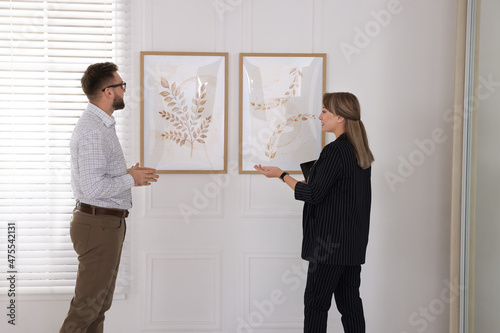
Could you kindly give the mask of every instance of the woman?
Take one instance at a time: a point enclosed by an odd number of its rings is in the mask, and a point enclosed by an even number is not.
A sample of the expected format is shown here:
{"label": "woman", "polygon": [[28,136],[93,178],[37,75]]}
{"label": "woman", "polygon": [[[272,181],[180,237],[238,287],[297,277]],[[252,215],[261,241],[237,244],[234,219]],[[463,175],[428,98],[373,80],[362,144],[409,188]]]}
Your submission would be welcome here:
{"label": "woman", "polygon": [[360,106],[356,97],[350,93],[328,93],[323,96],[323,107],[320,117],[323,132],[335,133],[336,140],[326,145],[310,171],[307,181],[299,182],[287,173],[276,167],[256,165],[254,168],[269,178],[278,177],[294,190],[296,200],[304,200],[302,258],[309,261],[307,280],[304,298],[305,312],[304,333],[327,333],[327,318],[333,294],[338,309],[342,316],[342,322],[345,332],[354,333],[365,333],[365,323],[362,302],[359,293],[361,265],[365,262],[365,256],[368,239],[371,197],[371,164],[374,159],[369,147],[364,125],[360,119]]}

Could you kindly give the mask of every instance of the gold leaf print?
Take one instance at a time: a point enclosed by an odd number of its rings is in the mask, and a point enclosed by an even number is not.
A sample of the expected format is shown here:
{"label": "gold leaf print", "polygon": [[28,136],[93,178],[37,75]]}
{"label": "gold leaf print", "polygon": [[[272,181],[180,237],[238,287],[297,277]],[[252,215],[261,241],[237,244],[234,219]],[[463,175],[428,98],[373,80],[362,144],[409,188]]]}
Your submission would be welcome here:
{"label": "gold leaf print", "polygon": [[250,105],[255,108],[253,109],[267,111],[280,106],[286,104],[291,97],[296,95],[296,89],[300,86],[299,79],[302,75],[302,73],[297,66],[290,70],[289,74],[293,74],[293,79],[291,84],[289,86],[288,91],[285,92],[283,97],[279,97],[275,98],[273,102],[269,102],[261,103],[250,102]]}
{"label": "gold leaf print", "polygon": [[[207,82],[200,85],[196,92],[196,98],[192,99],[192,105],[190,110],[186,102],[185,93],[180,86],[175,81],[170,85],[167,79],[161,78],[161,85],[167,90],[160,92],[160,94],[172,112],[168,112],[164,110],[159,112],[162,118],[168,121],[175,130],[166,132],[161,134],[162,138],[173,142],[181,147],[185,145],[190,147],[190,155],[192,158],[194,143],[206,144],[205,140],[211,123],[212,118],[211,114],[203,118],[201,117],[206,108],[199,106],[206,105],[208,93],[206,90]],[[199,124],[198,120],[202,121]]]}
{"label": "gold leaf print", "polygon": [[276,147],[277,140],[281,135],[286,127],[293,123],[301,121],[306,121],[310,119],[315,119],[316,117],[311,114],[300,114],[298,115],[292,116],[288,118],[282,123],[277,125],[270,138],[266,146],[265,156],[269,157],[271,159],[275,158],[277,152]]}

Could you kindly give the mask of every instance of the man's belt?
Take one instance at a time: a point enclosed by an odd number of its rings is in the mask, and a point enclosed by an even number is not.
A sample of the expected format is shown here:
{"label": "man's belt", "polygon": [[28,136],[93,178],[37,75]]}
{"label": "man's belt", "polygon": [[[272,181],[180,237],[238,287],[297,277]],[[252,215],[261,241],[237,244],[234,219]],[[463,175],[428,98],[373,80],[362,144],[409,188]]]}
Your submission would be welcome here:
{"label": "man's belt", "polygon": [[106,208],[95,206],[89,205],[84,203],[78,202],[76,206],[76,210],[86,213],[96,215],[107,215],[116,216],[122,218],[126,218],[129,214],[128,210],[122,210]]}

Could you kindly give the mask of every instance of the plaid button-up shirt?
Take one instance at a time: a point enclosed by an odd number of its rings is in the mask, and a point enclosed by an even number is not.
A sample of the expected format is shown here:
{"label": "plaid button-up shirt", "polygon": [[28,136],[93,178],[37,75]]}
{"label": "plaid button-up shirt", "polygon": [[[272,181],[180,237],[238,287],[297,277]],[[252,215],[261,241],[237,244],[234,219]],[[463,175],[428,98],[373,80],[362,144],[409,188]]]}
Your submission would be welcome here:
{"label": "plaid button-up shirt", "polygon": [[134,179],[127,171],[126,163],[121,146],[115,131],[115,119],[90,102],[79,120],[73,132],[70,143],[71,163],[71,177],[72,189],[76,200],[88,204],[102,207],[120,209],[130,209],[132,205],[131,189],[134,185]]}

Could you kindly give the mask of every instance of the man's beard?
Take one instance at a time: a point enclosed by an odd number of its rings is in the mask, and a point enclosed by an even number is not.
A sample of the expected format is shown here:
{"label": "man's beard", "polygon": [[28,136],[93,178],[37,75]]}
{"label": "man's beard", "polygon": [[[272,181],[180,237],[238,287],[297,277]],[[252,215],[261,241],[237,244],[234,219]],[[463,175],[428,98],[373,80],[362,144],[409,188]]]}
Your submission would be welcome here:
{"label": "man's beard", "polygon": [[113,102],[112,106],[114,110],[119,110],[124,108],[125,106],[125,104],[123,98],[116,96]]}

